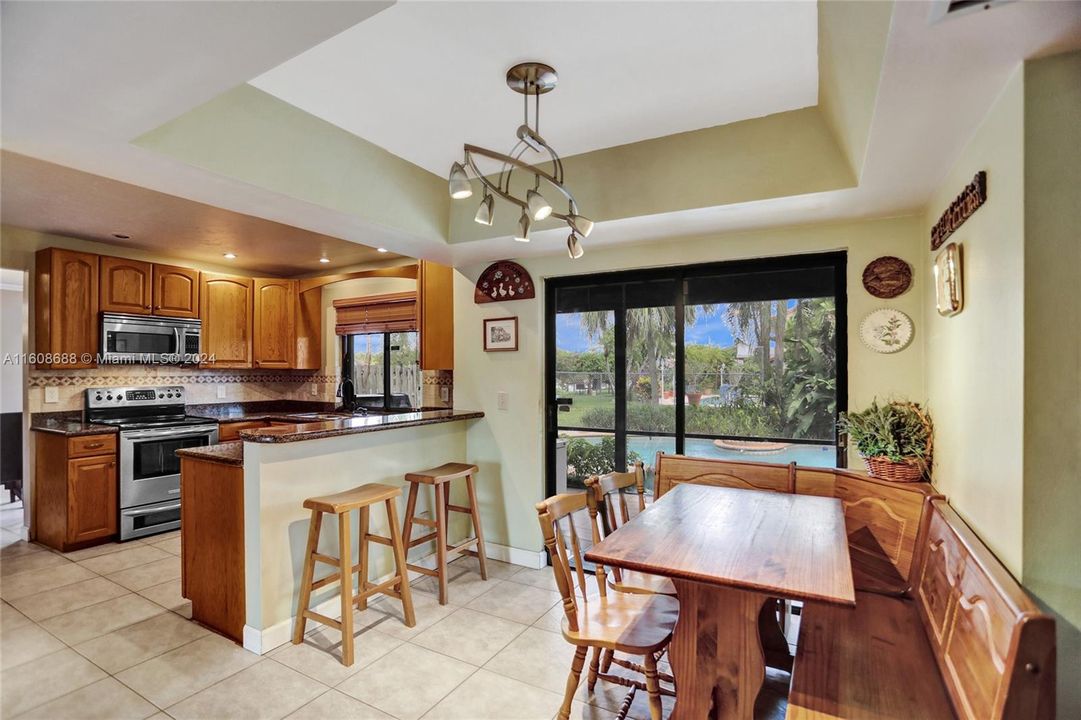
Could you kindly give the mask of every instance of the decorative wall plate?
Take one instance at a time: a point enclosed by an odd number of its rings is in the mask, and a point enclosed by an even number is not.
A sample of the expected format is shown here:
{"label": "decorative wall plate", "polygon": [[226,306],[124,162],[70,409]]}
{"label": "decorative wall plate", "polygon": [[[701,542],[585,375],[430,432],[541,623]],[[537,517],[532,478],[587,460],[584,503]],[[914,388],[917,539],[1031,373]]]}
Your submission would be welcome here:
{"label": "decorative wall plate", "polygon": [[911,285],[912,277],[911,266],[901,258],[890,256],[883,256],[872,261],[865,267],[862,277],[863,284],[868,293],[878,298],[887,299],[896,297],[907,291]]}
{"label": "decorative wall plate", "polygon": [[890,308],[881,308],[873,311],[863,318],[860,324],[860,337],[863,343],[876,352],[886,354],[896,353],[908,346],[912,339],[914,330],[911,318],[901,311]]}
{"label": "decorative wall plate", "polygon": [[479,277],[475,289],[474,300],[476,304],[531,299],[535,298],[535,288],[531,277],[526,269],[517,263],[509,260],[493,262]]}

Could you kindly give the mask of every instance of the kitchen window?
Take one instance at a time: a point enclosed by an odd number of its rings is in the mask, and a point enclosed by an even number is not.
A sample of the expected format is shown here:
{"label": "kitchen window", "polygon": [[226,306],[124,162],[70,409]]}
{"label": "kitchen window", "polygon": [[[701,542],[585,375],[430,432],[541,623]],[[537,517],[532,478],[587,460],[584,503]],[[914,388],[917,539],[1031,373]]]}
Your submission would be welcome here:
{"label": "kitchen window", "polygon": [[342,336],[343,364],[343,396],[345,380],[351,382],[357,405],[372,409],[388,409],[418,408],[421,404],[421,378],[418,360],[418,331],[409,331],[350,334]]}

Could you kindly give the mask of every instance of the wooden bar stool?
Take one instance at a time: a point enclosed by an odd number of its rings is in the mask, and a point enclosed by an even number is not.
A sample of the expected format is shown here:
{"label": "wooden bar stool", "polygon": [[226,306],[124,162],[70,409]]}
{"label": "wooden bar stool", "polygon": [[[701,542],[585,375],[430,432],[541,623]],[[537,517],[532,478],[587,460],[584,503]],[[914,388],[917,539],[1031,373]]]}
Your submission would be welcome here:
{"label": "wooden bar stool", "polygon": [[[487,580],[486,554],[474,483],[474,476],[478,469],[476,465],[459,463],[448,463],[438,467],[408,474],[404,477],[410,486],[405,515],[404,534],[407,554],[410,548],[435,539],[437,550],[437,566],[435,570],[407,563],[407,569],[438,578],[439,590],[439,603],[445,605],[448,601],[447,578],[447,563],[457,554],[468,554],[478,558],[482,579]],[[449,531],[448,514],[450,510],[471,515],[475,536],[453,546],[449,545]],[[435,501],[434,521],[414,516],[420,484],[433,486]],[[469,501],[469,507],[450,504],[451,480],[465,478]],[[429,527],[434,531],[413,540],[411,536],[413,523]]]}
{"label": "wooden bar stool", "polygon": [[[413,627],[416,623],[407,574],[405,549],[398,527],[396,499],[401,496],[401,488],[372,482],[334,495],[308,498],[302,506],[312,510],[297,614],[292,641],[296,645],[303,641],[307,618],[340,630],[342,634],[342,663],[347,667],[354,663],[353,640],[353,605],[358,604],[361,610],[367,607],[367,598],[378,592],[402,601],[406,626]],[[378,584],[368,581],[368,541],[392,547],[397,572],[391,579]],[[341,581],[341,622],[308,609],[313,590]],[[316,552],[324,513],[337,514],[339,527],[339,557],[335,558]],[[380,502],[385,502],[391,538],[369,533],[369,507]],[[359,563],[351,566],[351,547],[350,512],[359,509]],[[313,576],[316,561],[336,567],[337,571],[316,581]],[[359,572],[358,591],[354,597],[352,574]]]}

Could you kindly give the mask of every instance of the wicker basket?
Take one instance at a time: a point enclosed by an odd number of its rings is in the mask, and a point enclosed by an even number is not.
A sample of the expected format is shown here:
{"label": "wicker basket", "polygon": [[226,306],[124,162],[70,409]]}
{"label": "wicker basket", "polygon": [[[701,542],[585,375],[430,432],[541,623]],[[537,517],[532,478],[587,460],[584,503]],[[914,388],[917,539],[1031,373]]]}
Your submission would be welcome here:
{"label": "wicker basket", "polygon": [[903,483],[918,482],[924,478],[925,463],[919,459],[914,459],[903,462],[895,462],[884,456],[863,457],[869,474],[874,477],[893,482]]}

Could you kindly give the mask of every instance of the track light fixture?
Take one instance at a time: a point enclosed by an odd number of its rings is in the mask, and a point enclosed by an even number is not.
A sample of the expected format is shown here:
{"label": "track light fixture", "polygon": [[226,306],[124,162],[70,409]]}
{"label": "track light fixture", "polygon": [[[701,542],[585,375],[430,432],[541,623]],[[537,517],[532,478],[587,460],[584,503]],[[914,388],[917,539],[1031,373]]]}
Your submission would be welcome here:
{"label": "track light fixture", "polygon": [[519,220],[516,234],[514,240],[521,242],[530,242],[530,237],[531,221],[527,212],[524,209]]}
{"label": "track light fixture", "polygon": [[[469,198],[472,194],[469,172],[485,187],[485,195],[474,218],[477,223],[491,225],[494,218],[494,195],[518,207],[522,210],[514,240],[528,243],[532,222],[552,217],[564,221],[572,231],[568,241],[568,253],[572,259],[580,258],[584,252],[580,240],[590,234],[595,223],[579,214],[576,202],[564,183],[564,173],[561,159],[539,133],[539,97],[555,88],[558,79],[554,68],[542,63],[530,62],[517,65],[508,70],[505,80],[511,89],[523,95],[524,105],[524,123],[515,131],[518,141],[507,155],[473,145],[465,144],[463,162],[454,162],[448,178],[451,197],[457,199]],[[511,191],[511,181],[515,169],[533,175],[533,185],[523,200]],[[558,213],[540,191],[542,181],[560,193],[568,203],[568,213]],[[522,156],[529,150],[548,154],[550,166],[545,168],[523,161]],[[486,175],[476,166],[478,157],[502,163],[499,170]],[[529,114],[529,98],[533,96],[534,116],[531,125]]]}
{"label": "track light fixture", "polygon": [[485,225],[491,226],[494,221],[494,197],[489,193],[485,191],[485,195],[480,204],[474,218],[475,222]]}

